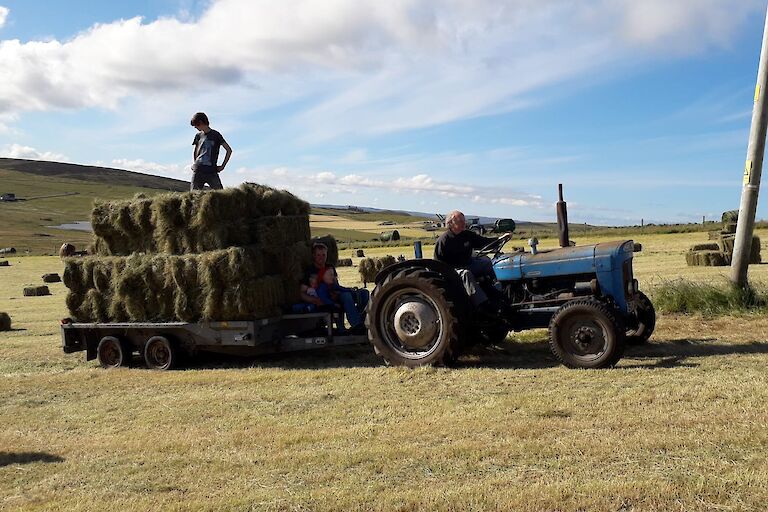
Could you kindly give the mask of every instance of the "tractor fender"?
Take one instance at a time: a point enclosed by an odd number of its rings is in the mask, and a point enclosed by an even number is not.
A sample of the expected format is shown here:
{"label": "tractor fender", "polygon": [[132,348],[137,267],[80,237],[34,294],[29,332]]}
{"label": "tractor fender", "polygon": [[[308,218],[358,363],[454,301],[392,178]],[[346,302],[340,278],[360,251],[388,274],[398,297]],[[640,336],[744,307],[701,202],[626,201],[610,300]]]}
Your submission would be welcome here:
{"label": "tractor fender", "polygon": [[378,287],[388,276],[399,271],[409,269],[424,269],[438,273],[444,278],[448,287],[451,298],[459,308],[459,311],[469,312],[475,309],[470,301],[460,277],[456,270],[449,264],[433,259],[414,259],[397,263],[384,268],[376,276],[375,283]]}

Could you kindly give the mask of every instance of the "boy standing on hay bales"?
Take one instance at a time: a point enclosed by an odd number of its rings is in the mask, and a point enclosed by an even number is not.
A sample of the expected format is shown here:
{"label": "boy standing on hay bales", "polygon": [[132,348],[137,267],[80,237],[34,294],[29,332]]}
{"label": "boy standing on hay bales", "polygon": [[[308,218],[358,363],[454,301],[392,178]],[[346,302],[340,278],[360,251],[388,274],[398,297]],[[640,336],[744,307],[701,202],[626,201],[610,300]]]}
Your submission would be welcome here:
{"label": "boy standing on hay bales", "polygon": [[[190,124],[198,130],[193,141],[193,162],[192,166],[193,174],[190,190],[202,190],[206,183],[213,189],[222,189],[223,187],[218,173],[224,170],[232,154],[232,149],[219,132],[210,128],[208,118],[205,113],[199,112],[192,117]],[[219,149],[224,146],[226,154],[222,165],[218,165]]]}
{"label": "boy standing on hay bales", "polygon": [[[304,302],[318,306],[326,305],[319,296],[312,296],[307,293],[311,282],[322,283],[326,272],[331,271],[334,277],[334,283],[338,286],[338,280],[336,276],[335,267],[327,264],[328,250],[326,244],[316,243],[312,247],[312,253],[313,263],[306,271],[301,284],[301,297]],[[352,333],[359,333],[366,330],[363,323],[364,317],[363,313],[368,303],[369,295],[367,290],[344,288],[339,291],[337,301],[342,307],[352,328]]]}

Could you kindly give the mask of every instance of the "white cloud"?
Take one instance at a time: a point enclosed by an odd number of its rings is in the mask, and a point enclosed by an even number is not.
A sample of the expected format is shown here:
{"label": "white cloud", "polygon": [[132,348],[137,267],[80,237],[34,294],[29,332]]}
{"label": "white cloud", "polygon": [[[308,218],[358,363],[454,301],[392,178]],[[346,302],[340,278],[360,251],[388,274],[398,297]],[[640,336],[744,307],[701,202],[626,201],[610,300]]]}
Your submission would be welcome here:
{"label": "white cloud", "polygon": [[426,174],[421,174],[409,177],[397,177],[386,179],[364,176],[357,174],[338,175],[328,171],[309,173],[300,169],[279,168],[270,170],[262,169],[239,169],[236,173],[283,188],[288,188],[297,193],[309,195],[317,194],[320,187],[335,193],[354,194],[362,190],[368,190],[391,194],[429,194],[440,197],[461,198],[477,203],[496,204],[534,208],[542,208],[549,205],[539,196],[525,193],[506,187],[489,187],[463,184],[437,180]]}
{"label": "white cloud", "polygon": [[[379,133],[426,126],[523,107],[533,101],[527,96],[580,75],[597,76],[599,71],[630,60],[634,69],[649,57],[679,55],[729,45],[747,17],[761,11],[763,0],[596,0],[576,2],[565,0],[519,0],[511,3],[492,0],[400,0],[392,3],[375,0],[217,0],[195,20],[186,15],[149,21],[138,18],[94,25],[68,40],[29,41],[7,40],[0,42],[0,68],[13,71],[0,80],[0,114],[53,109],[116,108],[132,97],[158,103],[165,93],[179,101],[225,87],[232,89],[225,97],[250,100],[260,107],[293,99],[309,100],[295,122],[308,138],[316,140],[352,133]],[[352,159],[364,157],[363,153],[349,155]]]}
{"label": "white cloud", "polygon": [[9,13],[9,9],[6,7],[0,6],[0,28],[2,28],[5,24],[7,20],[7,17]]}
{"label": "white cloud", "polygon": [[173,177],[180,177],[188,179],[191,172],[189,165],[171,164],[161,164],[153,162],[149,162],[141,159],[113,159],[110,165],[116,168],[139,172],[146,174],[152,174]]}
{"label": "white cloud", "polygon": [[71,160],[68,157],[62,154],[51,152],[43,152],[32,147],[13,143],[0,148],[0,157],[17,159],[40,160],[62,162],[67,162]]}

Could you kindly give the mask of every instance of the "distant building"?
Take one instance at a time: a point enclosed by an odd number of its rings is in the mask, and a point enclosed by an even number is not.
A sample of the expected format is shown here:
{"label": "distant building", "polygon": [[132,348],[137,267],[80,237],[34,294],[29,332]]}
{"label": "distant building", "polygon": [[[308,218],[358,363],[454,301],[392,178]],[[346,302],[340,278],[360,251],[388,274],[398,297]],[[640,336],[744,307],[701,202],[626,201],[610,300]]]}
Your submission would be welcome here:
{"label": "distant building", "polygon": [[8,193],[0,195],[0,201],[2,201],[11,202],[16,201],[16,197],[14,193]]}

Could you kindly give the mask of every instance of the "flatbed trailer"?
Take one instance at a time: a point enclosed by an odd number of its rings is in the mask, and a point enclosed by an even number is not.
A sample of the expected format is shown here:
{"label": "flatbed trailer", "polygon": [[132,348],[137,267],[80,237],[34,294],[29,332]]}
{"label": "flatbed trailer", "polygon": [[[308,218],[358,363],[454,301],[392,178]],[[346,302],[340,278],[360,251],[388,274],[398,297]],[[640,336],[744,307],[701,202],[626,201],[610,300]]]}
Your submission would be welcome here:
{"label": "flatbed trailer", "polygon": [[86,352],[86,360],[98,359],[102,367],[111,368],[129,365],[135,352],[141,354],[148,368],[166,370],[178,366],[183,358],[206,352],[251,357],[271,354],[328,348],[349,345],[365,344],[369,343],[367,335],[335,335],[332,328],[333,320],[331,313],[292,314],[246,321],[222,321],[191,323],[175,322],[78,323],[66,318],[61,323],[62,345],[64,353]]}

